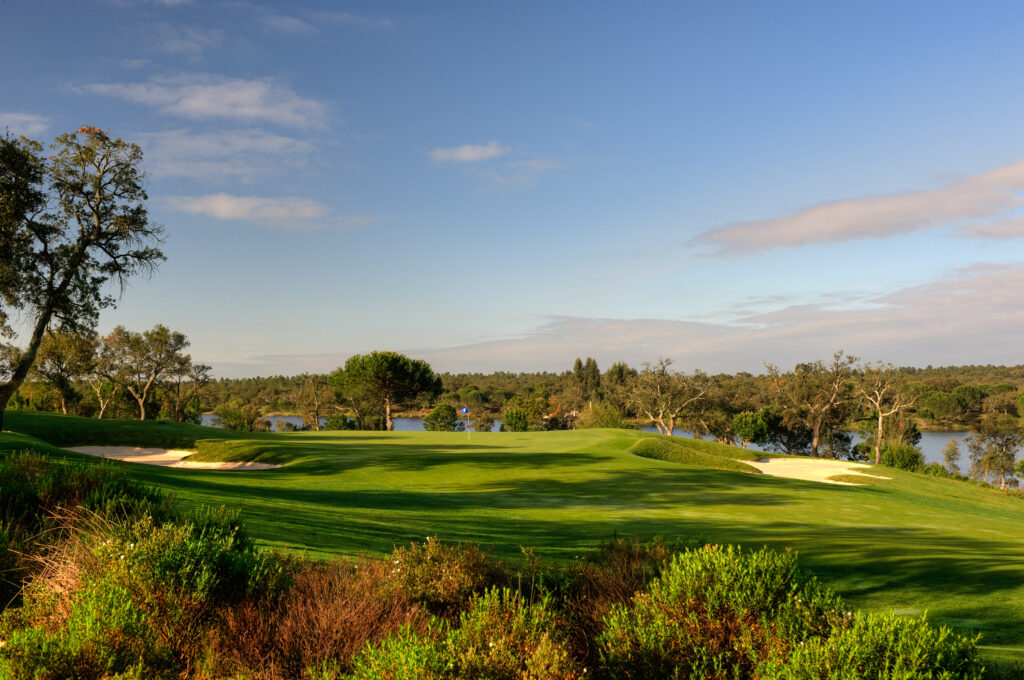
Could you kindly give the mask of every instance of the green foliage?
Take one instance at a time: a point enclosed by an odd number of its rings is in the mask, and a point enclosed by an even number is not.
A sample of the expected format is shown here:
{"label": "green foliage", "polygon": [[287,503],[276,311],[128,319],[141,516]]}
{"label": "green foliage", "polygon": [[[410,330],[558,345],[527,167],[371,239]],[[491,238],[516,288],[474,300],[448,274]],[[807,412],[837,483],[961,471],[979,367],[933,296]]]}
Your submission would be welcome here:
{"label": "green foliage", "polygon": [[270,421],[264,417],[259,408],[254,405],[238,402],[219,405],[214,411],[220,420],[220,425],[228,430],[250,432],[262,432],[271,430]]}
{"label": "green foliage", "polygon": [[882,452],[882,463],[887,466],[910,471],[918,471],[922,469],[924,465],[924,456],[916,447],[900,442],[888,442],[883,445]]}
{"label": "green foliage", "polygon": [[943,456],[946,469],[953,475],[960,475],[959,462],[961,458],[961,453],[959,443],[954,439],[950,439],[943,449]]}
{"label": "green foliage", "polygon": [[524,432],[530,430],[530,422],[526,413],[522,408],[512,407],[505,410],[502,416],[502,423],[501,427],[502,431],[517,432]]}
{"label": "green foliage", "polygon": [[442,431],[446,432],[465,431],[465,426],[459,419],[455,407],[448,403],[442,402],[433,408],[429,414],[423,418],[423,426],[426,431]]}
{"label": "green foliage", "polygon": [[391,417],[392,409],[421,396],[431,398],[443,392],[440,378],[435,375],[427,362],[410,358],[397,352],[375,351],[365,355],[354,355],[347,360],[344,366],[332,373],[328,380],[339,402],[348,405],[356,411],[358,418],[384,415],[387,430],[394,428]]}
{"label": "green foliage", "polygon": [[584,677],[584,671],[571,657],[564,635],[559,632],[557,620],[546,599],[531,605],[515,590],[493,588],[476,598],[470,609],[460,615],[457,627],[451,628],[444,624],[435,624],[427,635],[421,636],[406,627],[376,645],[368,645],[353,661],[352,680],[376,680],[380,678],[400,680],[460,680],[464,678],[479,680],[571,680]]}
{"label": "green foliage", "polygon": [[931,463],[922,468],[921,472],[928,475],[943,478],[950,478],[955,476],[947,470],[947,468],[940,464],[936,463]]}
{"label": "green foliage", "polygon": [[119,674],[136,674],[149,678],[169,678],[173,676],[174,664],[170,650],[159,641],[150,616],[139,608],[130,589],[121,584],[116,577],[108,576],[100,579],[88,581],[76,594],[62,626],[55,630],[46,623],[54,614],[48,610],[46,601],[38,602],[28,601],[25,612],[20,612],[22,619],[36,619],[41,623],[6,631],[0,626],[0,636],[6,637],[6,645],[0,648],[0,671],[6,670],[11,678],[99,680]]}
{"label": "green foliage", "polygon": [[503,566],[490,561],[486,554],[473,545],[448,545],[433,537],[428,537],[423,544],[413,543],[408,547],[396,549],[387,561],[390,566],[390,577],[412,600],[424,605],[434,614],[449,615],[464,607],[474,594],[482,592],[488,587],[501,582],[504,578]]}
{"label": "green foliage", "polygon": [[576,422],[577,429],[600,428],[618,428],[623,427],[623,422],[618,410],[612,404],[602,401],[591,401],[581,410]]}
{"label": "green foliage", "polygon": [[348,680],[440,680],[451,677],[450,666],[441,643],[434,638],[417,635],[410,627],[406,626],[396,633],[386,638],[378,644],[367,645],[353,660],[353,672],[347,676]]}
{"label": "green foliage", "polygon": [[733,418],[732,423],[733,429],[744,445],[750,443],[758,445],[764,445],[769,441],[770,433],[769,426],[761,412],[744,412],[736,414]]}
{"label": "green foliage", "polygon": [[528,604],[518,591],[494,588],[476,599],[470,610],[460,615],[458,628],[450,632],[446,644],[446,655],[454,670],[450,677],[486,680],[567,680],[583,677],[583,670],[571,659],[564,634],[560,633],[558,622],[547,600],[543,599],[535,604]]}
{"label": "green foliage", "polygon": [[606,628],[598,638],[601,659],[610,678],[649,679],[689,677],[714,678],[748,677],[763,662],[783,655],[791,644],[830,634],[833,628],[845,625],[850,615],[842,612],[840,602],[829,590],[797,569],[795,553],[768,551],[745,552],[735,547],[708,546],[679,554],[650,585],[649,592],[637,594],[629,604],[614,607],[606,619]]}
{"label": "green foliage", "polygon": [[983,676],[983,667],[977,653],[977,638],[961,637],[945,627],[931,627],[923,617],[916,619],[898,617],[890,613],[858,615],[849,626],[839,629],[830,637],[809,640],[795,647],[787,660],[767,664],[761,676],[765,680],[818,680],[822,678],[847,678],[859,680],[980,680]]}

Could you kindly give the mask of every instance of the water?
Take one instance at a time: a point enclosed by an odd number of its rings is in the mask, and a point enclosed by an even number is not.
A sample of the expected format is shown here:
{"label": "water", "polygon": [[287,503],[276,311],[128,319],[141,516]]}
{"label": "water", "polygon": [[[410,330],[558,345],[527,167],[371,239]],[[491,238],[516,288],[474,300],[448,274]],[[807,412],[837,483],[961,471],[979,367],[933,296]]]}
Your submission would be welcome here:
{"label": "water", "polygon": [[[947,431],[924,431],[919,445],[926,462],[944,464],[943,449],[952,438],[961,444],[961,466],[967,458],[966,448],[963,442],[970,434],[969,432]],[[397,417],[393,419],[395,431],[423,431],[422,417]],[[303,426],[301,417],[290,415],[267,416],[274,431],[280,431],[280,422],[287,422],[299,427]],[[219,426],[219,418],[212,414],[204,414],[201,423],[208,426]],[[676,429],[673,434],[677,436],[692,437],[692,432]],[[639,431],[656,432],[656,428],[652,426],[639,426]],[[851,433],[853,437],[853,445],[863,440],[855,433]],[[501,424],[501,420],[495,420],[494,431],[498,430]],[[764,450],[755,445],[748,445],[748,450]],[[326,423],[326,418],[321,418],[321,424]]]}

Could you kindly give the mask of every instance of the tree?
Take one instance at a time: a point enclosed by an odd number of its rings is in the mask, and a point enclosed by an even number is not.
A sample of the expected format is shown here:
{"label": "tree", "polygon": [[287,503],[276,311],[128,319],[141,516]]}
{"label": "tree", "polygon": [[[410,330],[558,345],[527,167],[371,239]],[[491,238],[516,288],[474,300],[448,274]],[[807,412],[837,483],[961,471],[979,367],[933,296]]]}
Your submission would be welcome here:
{"label": "tree", "polygon": [[70,333],[94,329],[100,310],[115,305],[116,299],[105,292],[111,282],[123,290],[128,279],[137,274],[151,272],[165,258],[158,248],[163,229],[150,222],[145,204],[144,174],[141,169],[142,153],[139,145],[112,138],[98,128],[84,127],[56,138],[47,157],[39,143],[24,138],[0,137],[0,333],[11,339],[15,335],[8,322],[11,311],[21,312],[29,321],[30,329],[25,347],[7,369],[0,387],[0,430],[7,402],[28,376],[45,333],[53,325]]}
{"label": "tree", "polygon": [[956,475],[960,474],[959,462],[961,457],[961,453],[959,445],[956,439],[950,439],[943,449],[943,454],[945,467],[951,474]]}
{"label": "tree", "polygon": [[750,443],[761,446],[768,443],[770,434],[769,426],[760,412],[743,412],[735,415],[732,422],[734,431],[740,439],[743,449]]}
{"label": "tree", "polygon": [[200,414],[198,408],[201,393],[210,383],[210,373],[212,369],[209,365],[192,363],[190,355],[179,355],[177,360],[168,372],[167,387],[170,396],[172,416],[176,422],[183,422],[187,419],[197,422]]}
{"label": "tree", "polygon": [[327,408],[334,403],[333,395],[329,389],[327,375],[306,373],[299,376],[301,383],[292,396],[292,400],[303,420],[303,425],[315,431],[321,431],[320,418],[326,415]]}
{"label": "tree", "polygon": [[146,419],[146,405],[158,381],[164,374],[172,371],[183,363],[190,363],[191,357],[183,352],[190,344],[185,334],[169,330],[166,326],[159,324],[152,329],[141,333],[129,331],[119,325],[104,341],[105,354],[103,363],[107,379],[121,387],[131,395],[138,405],[140,421]]}
{"label": "tree", "polygon": [[516,432],[524,432],[530,430],[530,422],[526,413],[523,409],[516,407],[510,407],[504,411],[502,418],[502,424],[501,428],[503,431]]}
{"label": "tree", "polygon": [[393,431],[392,409],[410,401],[424,394],[436,396],[443,392],[440,378],[435,375],[427,362],[410,358],[399,353],[387,351],[375,351],[368,354],[351,356],[345,364],[331,375],[330,380],[340,401],[348,404],[369,403],[373,409],[382,408],[385,421],[385,430]]}
{"label": "tree", "polygon": [[660,434],[672,435],[677,420],[684,411],[702,399],[709,389],[709,382],[706,376],[699,371],[689,375],[671,371],[672,359],[661,358],[655,365],[645,363],[634,385],[631,396],[631,403],[637,410],[653,421]]}
{"label": "tree", "polygon": [[1006,414],[994,413],[983,417],[977,426],[977,432],[966,440],[971,462],[970,474],[974,478],[988,482],[990,474],[1000,478],[1000,488],[1006,488],[1007,476],[1012,476],[1014,472],[1017,452],[1024,444],[1024,434],[1017,419]]}
{"label": "tree", "polygon": [[890,365],[877,364],[865,366],[859,377],[856,388],[863,404],[873,410],[877,419],[877,426],[874,450],[874,461],[876,465],[882,463],[883,428],[885,419],[911,408],[914,403],[914,397],[907,391],[905,377]]}
{"label": "tree", "polygon": [[97,344],[95,338],[88,335],[48,331],[40,344],[32,371],[42,380],[56,389],[59,394],[62,413],[67,414],[69,405],[76,402],[81,398],[74,385],[76,380],[88,374],[94,362]]}
{"label": "tree", "polygon": [[425,431],[437,431],[446,432],[465,431],[465,426],[459,419],[455,407],[450,404],[442,402],[433,408],[429,414],[423,419],[423,423]]}
{"label": "tree", "polygon": [[834,354],[832,362],[827,364],[820,360],[810,363],[797,365],[793,372],[783,375],[772,364],[766,364],[774,389],[776,400],[782,411],[784,423],[788,426],[797,425],[805,427],[811,432],[811,456],[818,457],[823,434],[843,422],[846,416],[846,406],[850,403],[852,388],[851,383],[852,367],[858,360],[854,357],[846,355],[840,350]]}

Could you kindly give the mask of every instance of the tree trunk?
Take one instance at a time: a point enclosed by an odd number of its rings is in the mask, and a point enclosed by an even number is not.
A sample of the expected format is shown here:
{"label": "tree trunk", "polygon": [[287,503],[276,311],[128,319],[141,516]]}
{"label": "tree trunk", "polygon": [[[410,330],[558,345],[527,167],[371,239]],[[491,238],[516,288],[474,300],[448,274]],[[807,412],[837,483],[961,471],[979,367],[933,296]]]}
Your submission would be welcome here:
{"label": "tree trunk", "polygon": [[883,429],[883,416],[879,407],[878,420],[878,425],[875,446],[875,465],[881,465],[881,444]]}
{"label": "tree trunk", "polygon": [[812,432],[813,431],[811,457],[818,457],[819,455],[820,426],[821,425],[814,425]]}
{"label": "tree trunk", "polygon": [[2,431],[4,416],[8,403],[18,389],[25,380],[34,361],[41,341],[52,316],[52,310],[46,309],[39,316],[25,351],[21,356],[9,381],[0,386],[0,431]]}
{"label": "tree trunk", "polygon": [[386,428],[387,431],[393,431],[393,421],[391,415],[391,403],[389,398],[385,398]]}
{"label": "tree trunk", "polygon": [[143,396],[143,398],[136,397],[137,402],[140,410],[140,416],[139,420],[143,422],[146,418],[144,407],[145,400]]}

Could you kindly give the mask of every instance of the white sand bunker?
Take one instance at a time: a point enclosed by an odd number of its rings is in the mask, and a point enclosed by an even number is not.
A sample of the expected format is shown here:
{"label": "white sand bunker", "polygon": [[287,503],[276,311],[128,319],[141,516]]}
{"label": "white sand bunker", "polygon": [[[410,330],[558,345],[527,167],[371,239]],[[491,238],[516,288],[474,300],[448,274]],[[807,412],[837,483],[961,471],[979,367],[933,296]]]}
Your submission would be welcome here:
{"label": "white sand bunker", "polygon": [[841,475],[853,475],[879,479],[891,479],[890,477],[868,474],[861,470],[874,467],[863,463],[805,458],[771,458],[754,461],[744,460],[742,462],[756,468],[766,475],[842,485],[858,485],[850,482],[831,480],[830,477]]}
{"label": "white sand bunker", "polygon": [[178,468],[224,470],[258,470],[276,468],[281,466],[272,464],[253,462],[192,462],[183,459],[196,453],[196,451],[187,450],[112,446],[81,446],[77,447],[64,447],[71,451],[104,458],[128,462]]}

